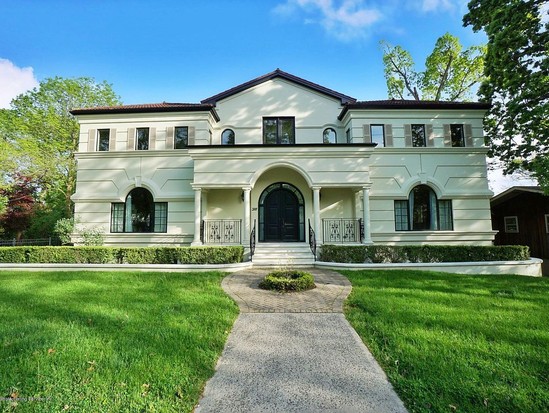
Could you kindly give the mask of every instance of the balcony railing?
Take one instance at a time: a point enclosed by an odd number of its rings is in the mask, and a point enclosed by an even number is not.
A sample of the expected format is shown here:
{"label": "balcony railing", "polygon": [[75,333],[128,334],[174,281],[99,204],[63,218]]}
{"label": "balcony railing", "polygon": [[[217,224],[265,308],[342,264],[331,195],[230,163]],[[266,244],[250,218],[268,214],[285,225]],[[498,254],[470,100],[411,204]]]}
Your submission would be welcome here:
{"label": "balcony railing", "polygon": [[363,235],[362,224],[362,220],[358,219],[334,218],[327,219],[323,219],[323,243],[360,243]]}
{"label": "balcony railing", "polygon": [[216,220],[207,219],[202,221],[201,235],[202,242],[205,244],[241,244],[241,220],[224,219]]}

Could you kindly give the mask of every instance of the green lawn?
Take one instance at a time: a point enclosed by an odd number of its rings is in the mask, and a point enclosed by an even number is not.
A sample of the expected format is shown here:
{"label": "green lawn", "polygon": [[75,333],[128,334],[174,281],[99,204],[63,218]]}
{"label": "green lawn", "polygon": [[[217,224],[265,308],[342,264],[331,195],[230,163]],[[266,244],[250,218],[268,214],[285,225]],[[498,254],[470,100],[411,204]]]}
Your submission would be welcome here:
{"label": "green lawn", "polygon": [[[189,412],[197,402],[206,380],[213,375],[215,365],[239,309],[222,291],[220,284],[223,274],[218,272],[196,273],[63,272],[0,272],[0,411],[33,412],[75,411],[82,412]],[[16,401],[5,400],[15,396]]]}
{"label": "green lawn", "polygon": [[412,271],[344,271],[354,286],[346,305],[346,316],[380,363],[410,412],[549,412],[549,279],[514,276],[472,276]]}

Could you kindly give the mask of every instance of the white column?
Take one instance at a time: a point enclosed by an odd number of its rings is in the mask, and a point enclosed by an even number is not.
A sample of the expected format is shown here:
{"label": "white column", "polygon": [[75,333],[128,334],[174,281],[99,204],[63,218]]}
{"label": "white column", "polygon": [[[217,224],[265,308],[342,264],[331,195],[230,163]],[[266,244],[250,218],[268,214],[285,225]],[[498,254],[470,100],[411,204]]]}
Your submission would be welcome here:
{"label": "white column", "polygon": [[250,199],[251,187],[243,187],[244,201],[244,222],[243,229],[244,233],[242,237],[243,245],[248,246],[250,242],[251,220],[251,212]]}
{"label": "white column", "polygon": [[200,237],[201,215],[201,188],[193,188],[195,192],[194,205],[195,218],[194,233],[194,239],[190,246],[198,246],[202,244]]}
{"label": "white column", "polygon": [[320,231],[320,193],[321,187],[312,187],[313,193],[313,204],[314,226],[313,228],[315,232],[317,244],[322,244],[322,235]]}
{"label": "white column", "polygon": [[363,208],[363,213],[364,235],[364,239],[361,241],[365,244],[372,244],[373,242],[371,238],[370,214],[369,191],[369,186],[362,186]]}

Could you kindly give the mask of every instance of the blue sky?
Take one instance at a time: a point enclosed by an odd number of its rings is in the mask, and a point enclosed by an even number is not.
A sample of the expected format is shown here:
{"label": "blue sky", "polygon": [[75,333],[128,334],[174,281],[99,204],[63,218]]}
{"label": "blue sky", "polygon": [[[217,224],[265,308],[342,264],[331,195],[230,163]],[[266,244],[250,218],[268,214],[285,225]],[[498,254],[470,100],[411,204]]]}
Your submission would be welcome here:
{"label": "blue sky", "polygon": [[467,0],[266,0],[160,1],[0,0],[0,39],[0,107],[7,107],[9,100],[46,78],[55,76],[72,77],[87,76],[110,82],[125,103],[174,102],[195,102],[278,68],[362,100],[387,98],[379,41],[384,40],[409,50],[420,68],[440,35],[449,32],[459,37],[464,46],[485,43],[485,36],[462,26],[462,17],[466,10]]}

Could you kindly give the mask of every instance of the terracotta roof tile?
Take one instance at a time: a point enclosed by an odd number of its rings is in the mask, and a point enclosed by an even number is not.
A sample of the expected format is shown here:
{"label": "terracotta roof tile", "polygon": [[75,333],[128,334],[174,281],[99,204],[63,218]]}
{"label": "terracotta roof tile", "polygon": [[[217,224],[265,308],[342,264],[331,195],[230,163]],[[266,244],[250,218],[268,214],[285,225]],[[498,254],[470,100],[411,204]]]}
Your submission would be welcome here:
{"label": "terracotta roof tile", "polygon": [[80,108],[71,110],[71,114],[75,115],[94,114],[108,114],[131,113],[162,112],[176,112],[180,111],[184,112],[189,111],[213,111],[215,114],[214,106],[210,104],[186,103],[175,103],[163,102],[161,103],[137,104],[133,105],[105,106],[85,108]]}
{"label": "terracotta roof tile", "polygon": [[341,120],[348,111],[354,109],[433,109],[437,110],[448,109],[468,109],[487,110],[491,107],[489,103],[479,102],[466,102],[444,101],[411,100],[393,99],[388,99],[386,100],[381,100],[361,101],[351,102],[345,105],[338,118]]}

